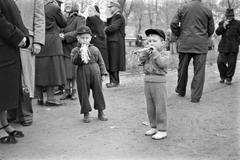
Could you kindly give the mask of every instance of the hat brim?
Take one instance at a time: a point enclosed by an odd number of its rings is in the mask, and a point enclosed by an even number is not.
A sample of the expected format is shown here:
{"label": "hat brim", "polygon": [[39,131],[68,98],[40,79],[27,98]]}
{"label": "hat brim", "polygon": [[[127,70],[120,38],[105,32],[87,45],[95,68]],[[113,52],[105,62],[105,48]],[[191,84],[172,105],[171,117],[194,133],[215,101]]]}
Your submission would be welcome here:
{"label": "hat brim", "polygon": [[152,29],[149,29],[145,31],[146,36],[148,36],[150,34],[155,34],[159,35],[159,34],[156,30]]}

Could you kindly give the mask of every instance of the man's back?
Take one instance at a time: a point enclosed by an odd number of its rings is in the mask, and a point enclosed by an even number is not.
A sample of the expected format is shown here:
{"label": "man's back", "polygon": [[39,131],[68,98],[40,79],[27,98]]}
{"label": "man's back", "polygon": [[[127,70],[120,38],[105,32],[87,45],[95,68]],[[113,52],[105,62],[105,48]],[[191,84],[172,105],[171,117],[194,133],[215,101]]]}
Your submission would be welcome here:
{"label": "man's back", "polygon": [[208,43],[208,39],[214,32],[214,23],[212,13],[210,9],[209,9],[203,4],[198,0],[194,0],[179,8],[176,15],[173,18],[171,25],[172,32],[177,36],[179,41],[178,50],[179,52],[190,53],[207,53]]}

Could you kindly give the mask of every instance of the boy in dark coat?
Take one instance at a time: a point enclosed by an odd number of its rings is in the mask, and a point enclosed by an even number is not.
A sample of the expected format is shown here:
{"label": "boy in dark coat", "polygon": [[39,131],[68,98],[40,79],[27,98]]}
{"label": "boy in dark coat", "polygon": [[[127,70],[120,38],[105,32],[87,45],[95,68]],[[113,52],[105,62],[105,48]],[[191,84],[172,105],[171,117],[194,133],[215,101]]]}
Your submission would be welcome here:
{"label": "boy in dark coat", "polygon": [[89,113],[92,109],[89,101],[89,97],[90,89],[92,89],[92,91],[94,102],[94,109],[98,110],[98,118],[103,121],[107,121],[108,120],[106,116],[104,115],[103,111],[106,107],[104,98],[102,90],[102,84],[101,76],[106,76],[107,74],[106,68],[102,57],[100,52],[97,47],[94,46],[90,44],[91,39],[92,37],[92,33],[89,27],[85,26],[81,26],[81,27],[77,29],[77,34],[78,46],[74,48],[71,52],[72,63],[78,66],[77,71],[77,86],[80,104],[81,106],[81,114],[84,114],[84,118],[83,122],[85,123],[89,123],[90,121],[89,117]]}

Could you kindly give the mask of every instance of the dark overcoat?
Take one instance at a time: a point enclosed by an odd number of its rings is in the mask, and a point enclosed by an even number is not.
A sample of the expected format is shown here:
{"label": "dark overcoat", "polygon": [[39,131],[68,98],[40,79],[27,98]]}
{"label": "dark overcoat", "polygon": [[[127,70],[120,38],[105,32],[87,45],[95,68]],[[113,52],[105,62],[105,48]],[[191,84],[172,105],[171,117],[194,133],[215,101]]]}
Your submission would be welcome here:
{"label": "dark overcoat", "polygon": [[43,46],[40,53],[35,56],[38,57],[46,57],[59,55],[63,55],[62,41],[59,35],[60,31],[58,27],[63,28],[67,26],[67,23],[65,19],[59,6],[58,6],[52,2],[50,2],[45,5],[46,29],[45,36],[45,46]]}
{"label": "dark overcoat", "polygon": [[119,13],[121,12],[117,12],[111,17],[107,19],[107,27],[105,28],[105,32],[107,36],[107,46],[108,52],[109,68],[109,72],[125,71],[126,69],[126,61],[125,42],[125,20],[122,14]]}
{"label": "dark overcoat", "polygon": [[220,34],[222,36],[218,46],[218,51],[220,52],[227,53],[231,52],[236,53],[238,53],[239,49],[240,39],[240,21],[233,19],[229,24],[226,29],[223,26],[224,21],[221,21],[219,24],[218,28],[216,29],[216,33],[219,37]]}
{"label": "dark overcoat", "polygon": [[[19,11],[14,1],[12,0],[1,0],[0,3],[0,111],[2,111],[16,108],[19,106],[22,92],[21,77],[21,69],[20,54],[19,50],[18,45],[22,40],[25,37],[28,37],[28,31],[23,24],[21,16]],[[29,39],[27,38],[27,45],[24,47],[28,47],[29,43]]]}
{"label": "dark overcoat", "polygon": [[68,23],[66,27],[64,28],[63,28],[61,32],[64,33],[64,40],[62,41],[64,56],[69,58],[70,60],[70,54],[72,49],[77,46],[77,40],[76,35],[77,37],[76,31],[80,26],[85,25],[86,21],[84,17],[77,14],[79,13],[76,12],[74,12],[70,14],[70,16],[66,18]]}
{"label": "dark overcoat", "polygon": [[100,17],[96,15],[94,16],[88,17],[86,21],[86,25],[91,29],[92,33],[92,38],[91,43],[99,49],[103,58],[107,71],[109,68],[108,56],[107,51],[106,36],[104,32],[104,25],[103,21],[99,18]]}

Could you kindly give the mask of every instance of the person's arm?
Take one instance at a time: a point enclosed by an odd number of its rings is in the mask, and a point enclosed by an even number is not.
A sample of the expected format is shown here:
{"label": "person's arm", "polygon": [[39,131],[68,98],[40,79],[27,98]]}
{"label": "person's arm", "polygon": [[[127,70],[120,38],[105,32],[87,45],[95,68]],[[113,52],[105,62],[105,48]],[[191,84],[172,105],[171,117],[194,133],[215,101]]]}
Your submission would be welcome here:
{"label": "person's arm", "polygon": [[1,7],[0,10],[0,36],[7,44],[12,46],[14,47],[18,47],[20,45],[21,47],[24,41],[24,37],[25,37],[23,32],[18,28],[16,26],[9,22],[1,11]]}
{"label": "person's arm", "polygon": [[209,37],[212,36],[213,32],[214,34],[215,28],[213,16],[211,11],[210,14],[211,14],[208,22],[208,35]]}
{"label": "person's arm", "polygon": [[223,33],[224,31],[225,33],[225,29],[226,30],[223,26],[224,21],[221,21],[218,26],[218,27],[215,32],[218,36],[222,35]]}
{"label": "person's arm", "polygon": [[155,62],[156,65],[160,68],[165,68],[167,67],[169,63],[171,58],[170,55],[171,55],[169,51],[162,51],[161,53],[157,51],[156,50],[153,54],[153,58]]}
{"label": "person's arm", "polygon": [[74,65],[79,65],[83,64],[83,62],[81,58],[81,55],[79,53],[79,47],[76,47],[71,50],[71,54],[70,54],[71,56],[71,60]]}
{"label": "person's arm", "polygon": [[98,56],[97,62],[99,66],[101,74],[101,76],[105,76],[108,75],[105,65],[104,61],[100,52],[96,46],[96,52]]}
{"label": "person's arm", "polygon": [[40,53],[41,49],[41,48],[45,43],[45,16],[44,5],[44,1],[42,0],[35,0],[34,3],[34,17],[33,32],[34,30],[33,37],[33,54],[37,54]]}
{"label": "person's arm", "polygon": [[123,16],[122,15],[117,13],[113,18],[113,23],[108,26],[105,28],[105,33],[108,34],[106,35],[111,34],[117,31],[124,22]]}
{"label": "person's arm", "polygon": [[180,36],[180,25],[179,27],[181,20],[182,17],[181,12],[182,8],[180,8],[182,7],[178,8],[177,13],[174,15],[170,24],[170,26],[172,33],[178,37]]}

